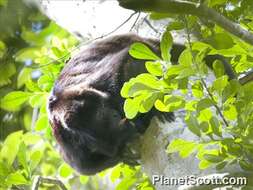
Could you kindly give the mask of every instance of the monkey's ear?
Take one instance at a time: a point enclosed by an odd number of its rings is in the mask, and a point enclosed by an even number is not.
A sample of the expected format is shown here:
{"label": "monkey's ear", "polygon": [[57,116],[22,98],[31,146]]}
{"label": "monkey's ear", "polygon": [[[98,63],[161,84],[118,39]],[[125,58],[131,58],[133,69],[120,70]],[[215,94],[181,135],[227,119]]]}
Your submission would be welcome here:
{"label": "monkey's ear", "polygon": [[65,89],[61,92],[61,94],[62,98],[67,99],[82,99],[86,97],[88,97],[87,98],[91,96],[104,99],[108,99],[110,95],[109,93],[95,89],[94,88],[81,85],[76,85],[74,86],[69,87]]}

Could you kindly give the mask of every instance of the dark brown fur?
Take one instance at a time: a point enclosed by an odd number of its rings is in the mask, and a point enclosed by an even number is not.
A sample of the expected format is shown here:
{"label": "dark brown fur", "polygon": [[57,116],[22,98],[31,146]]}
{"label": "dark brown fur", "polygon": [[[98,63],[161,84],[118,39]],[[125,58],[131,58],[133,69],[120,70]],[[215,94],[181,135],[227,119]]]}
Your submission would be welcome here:
{"label": "dark brown fur", "polygon": [[[137,133],[145,131],[154,115],[158,115],[162,119],[172,121],[174,117],[172,113],[159,113],[153,109],[148,114],[139,114],[136,118],[131,121],[125,119],[123,108],[124,99],[119,95],[124,82],[137,75],[146,71],[144,65],[144,61],[134,59],[128,54],[129,46],[135,42],[141,42],[146,44],[155,52],[159,55],[159,42],[155,40],[142,38],[135,35],[127,34],[112,37],[98,41],[88,46],[82,51],[68,61],[55,84],[48,102],[48,111],[54,134],[59,145],[65,161],[78,171],[83,174],[91,175],[113,166],[122,161],[125,146]],[[176,62],[184,47],[175,44],[172,49],[172,62]]]}

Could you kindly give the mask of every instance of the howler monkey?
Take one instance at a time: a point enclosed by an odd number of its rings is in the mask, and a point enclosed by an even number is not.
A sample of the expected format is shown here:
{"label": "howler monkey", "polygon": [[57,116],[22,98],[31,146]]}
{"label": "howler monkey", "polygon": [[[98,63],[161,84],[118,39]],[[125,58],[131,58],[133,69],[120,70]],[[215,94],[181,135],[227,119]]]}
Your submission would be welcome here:
{"label": "howler monkey", "polygon": [[[65,161],[82,174],[91,175],[113,166],[122,161],[125,145],[138,133],[143,133],[148,126],[152,117],[156,115],[162,120],[173,121],[174,117],[173,113],[159,113],[153,110],[146,114],[140,114],[134,119],[130,121],[125,118],[123,107],[124,100],[120,95],[120,91],[124,83],[133,77],[141,73],[146,72],[143,60],[137,60],[131,57],[128,52],[130,45],[136,42],[142,42],[159,55],[159,41],[140,37],[132,34],[125,35],[120,35],[97,41],[89,45],[82,51],[72,58],[67,62],[55,84],[48,101],[48,108],[49,118],[53,129],[53,133],[59,145],[63,157]],[[171,61],[176,63],[180,53],[184,50],[184,46],[180,45],[174,44],[171,51],[172,56]],[[216,58],[211,56],[208,59],[212,61]]]}

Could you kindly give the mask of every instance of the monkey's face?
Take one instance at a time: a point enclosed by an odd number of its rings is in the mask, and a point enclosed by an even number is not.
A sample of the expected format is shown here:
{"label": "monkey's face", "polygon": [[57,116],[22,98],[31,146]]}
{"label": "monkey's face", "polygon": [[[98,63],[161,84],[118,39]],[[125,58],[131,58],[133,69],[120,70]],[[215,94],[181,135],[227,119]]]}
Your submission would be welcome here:
{"label": "monkey's face", "polygon": [[62,95],[53,94],[49,97],[48,108],[49,116],[53,131],[55,137],[60,146],[61,152],[66,162],[67,162],[75,169],[84,174],[93,174],[112,166],[119,162],[120,152],[125,142],[126,138],[128,138],[130,134],[125,134],[126,131],[129,131],[129,128],[120,115],[110,104],[110,98],[97,93],[88,91],[80,95]]}

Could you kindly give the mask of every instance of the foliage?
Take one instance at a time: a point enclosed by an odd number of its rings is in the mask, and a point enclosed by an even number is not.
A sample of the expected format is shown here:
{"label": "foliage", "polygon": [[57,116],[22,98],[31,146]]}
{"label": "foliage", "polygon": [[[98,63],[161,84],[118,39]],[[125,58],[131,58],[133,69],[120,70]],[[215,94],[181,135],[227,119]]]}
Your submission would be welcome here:
{"label": "foliage", "polygon": [[[14,16],[12,17],[14,25],[9,27],[12,32],[8,36],[6,31],[1,31],[0,40],[0,60],[2,64],[0,72],[0,92],[1,96],[0,101],[0,120],[2,121],[0,131],[0,189],[16,188],[29,189],[36,180],[37,176],[59,178],[70,189],[85,186],[90,189],[107,189],[114,185],[116,189],[128,189],[135,188],[140,190],[153,189],[148,178],[141,172],[140,167],[134,168],[126,166],[121,164],[94,177],[84,176],[77,173],[68,165],[64,163],[59,155],[55,141],[51,133],[51,128],[47,118],[46,107],[47,98],[55,81],[65,62],[70,58],[71,52],[79,42],[76,38],[66,31],[58,26],[55,22],[49,20],[38,11],[33,10],[29,13],[25,5],[21,3],[19,9],[25,9],[24,14],[29,14],[21,20],[19,25]],[[12,9],[8,6],[11,1],[0,1],[0,13],[11,14]],[[55,189],[55,185],[44,185],[39,189]],[[112,184],[105,184],[104,180],[109,178]],[[18,43],[10,43],[14,37]]]}
{"label": "foliage", "polygon": [[[207,55],[219,54],[227,58],[239,77],[253,68],[252,47],[210,22],[191,16],[183,17],[179,15],[163,14],[152,12],[150,17],[157,20],[169,17],[171,21],[163,34],[161,42],[161,55],[157,55],[145,45],[140,43],[133,44],[129,52],[134,58],[149,60],[145,64],[147,71],[125,83],[120,94],[126,99],[124,109],[128,118],[132,119],[139,113],[146,113],[154,107],[161,112],[170,112],[180,110],[185,110],[185,123],[190,131],[199,137],[199,141],[188,141],[184,139],[174,139],[166,149],[169,154],[176,152],[183,158],[195,153],[200,162],[198,166],[202,169],[212,166],[220,169],[232,164],[240,165],[242,169],[252,172],[252,162],[253,151],[252,147],[253,105],[253,82],[242,85],[236,80],[229,80],[220,62],[216,61],[214,65],[214,71],[215,79],[210,81],[205,78],[211,73],[202,59]],[[140,167],[133,168],[122,164],[101,173],[93,177],[81,176],[74,172],[72,168],[62,161],[58,153],[56,144],[52,135],[46,112],[46,99],[59,73],[74,47],[79,43],[75,37],[44,16],[37,10],[28,6],[17,0],[0,0],[0,25],[5,27],[0,27],[0,122],[0,189],[29,189],[37,176],[50,176],[61,179],[70,190],[73,186],[78,189],[84,186],[90,189],[106,189],[114,187],[118,189],[134,189],[147,190],[154,189],[149,180],[141,171]],[[251,0],[206,0],[208,5],[252,32],[253,17],[252,12],[253,4]],[[173,40],[171,32],[184,31],[188,33],[194,33],[200,40],[193,42],[188,39],[187,47],[180,56],[178,65],[171,65],[170,60],[170,51]],[[55,189],[54,185],[43,185],[40,189]],[[103,183],[110,178],[110,185]]]}
{"label": "foliage", "polygon": [[[215,61],[213,66],[214,80],[208,79],[210,72],[205,63],[204,56],[218,54],[223,56],[230,60],[232,65],[238,76],[253,68],[253,64],[249,57],[252,57],[251,46],[236,38],[217,26],[210,28],[206,26],[201,26],[200,34],[203,40],[191,42],[190,29],[198,25],[198,20],[194,17],[190,16],[186,17],[179,16],[174,18],[174,22],[169,23],[166,30],[163,34],[160,46],[161,52],[160,56],[156,55],[144,44],[136,43],[132,45],[129,52],[131,56],[137,59],[148,59],[145,65],[148,72],[141,74],[125,83],[121,91],[121,95],[125,98],[124,109],[127,118],[132,119],[139,113],[145,113],[150,111],[153,107],[162,112],[171,112],[179,110],[184,110],[185,114],[185,123],[190,131],[198,137],[199,141],[195,142],[182,139],[174,139],[169,145],[167,149],[168,154],[178,152],[183,159],[194,153],[200,161],[199,168],[204,169],[214,165],[219,170],[228,165],[237,164],[244,170],[252,172],[253,170],[252,132],[253,122],[253,81],[242,86],[237,79],[229,80],[225,72],[224,66],[219,61]],[[188,36],[186,45],[186,49],[182,52],[176,65],[170,62],[170,52],[172,41],[172,37],[169,31],[186,29]],[[209,1],[211,6],[230,6],[224,1]],[[160,15],[152,12],[151,18],[160,19],[172,15]]]}

